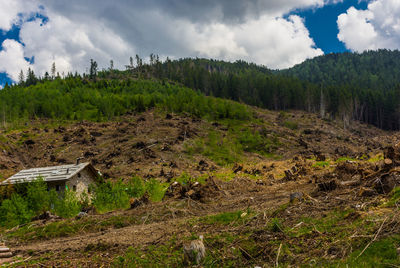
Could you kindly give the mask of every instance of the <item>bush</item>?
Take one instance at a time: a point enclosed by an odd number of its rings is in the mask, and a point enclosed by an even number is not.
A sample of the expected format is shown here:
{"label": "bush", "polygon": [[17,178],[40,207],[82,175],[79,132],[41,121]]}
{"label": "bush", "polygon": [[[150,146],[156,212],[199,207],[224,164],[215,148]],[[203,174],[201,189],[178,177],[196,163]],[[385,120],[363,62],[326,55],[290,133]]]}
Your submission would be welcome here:
{"label": "bush", "polygon": [[119,209],[125,209],[130,207],[129,198],[127,191],[128,188],[120,181],[116,182],[118,183],[114,183],[109,182],[103,183],[96,185],[94,191],[93,204],[98,212],[103,213],[114,210]]}
{"label": "bush", "polygon": [[74,192],[70,190],[66,190],[62,196],[58,196],[56,192],[53,190],[49,193],[52,197],[51,199],[54,203],[54,208],[53,210],[55,213],[57,215],[64,218],[69,218],[74,217],[80,212],[82,207],[81,208],[80,200],[79,200]]}
{"label": "bush", "polygon": [[30,222],[32,217],[34,216],[34,213],[29,209],[28,204],[21,196],[17,194],[13,194],[10,199],[4,200],[0,208],[0,224],[5,227],[10,228],[21,224]]}
{"label": "bush", "polygon": [[38,179],[28,184],[26,189],[27,193],[26,199],[28,203],[28,207],[37,215],[41,214],[46,211],[50,210],[50,196],[48,191],[47,190],[47,185],[45,181],[41,178]]}
{"label": "bush", "polygon": [[127,188],[127,192],[130,197],[133,197],[138,198],[143,196],[146,191],[145,184],[141,178],[136,176],[134,176],[128,183]]}
{"label": "bush", "polygon": [[166,191],[168,188],[168,184],[159,182],[155,179],[150,179],[146,184],[146,190],[149,195],[149,199],[153,202],[158,202],[162,200],[164,196]]}

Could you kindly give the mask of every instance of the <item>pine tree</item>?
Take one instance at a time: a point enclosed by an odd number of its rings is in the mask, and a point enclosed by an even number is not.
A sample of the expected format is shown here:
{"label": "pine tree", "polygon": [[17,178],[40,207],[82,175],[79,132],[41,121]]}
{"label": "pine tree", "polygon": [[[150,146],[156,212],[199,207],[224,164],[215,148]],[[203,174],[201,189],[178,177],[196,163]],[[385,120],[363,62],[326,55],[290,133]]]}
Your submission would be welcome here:
{"label": "pine tree", "polygon": [[51,70],[51,74],[53,80],[54,79],[56,75],[56,65],[54,61],[52,64]]}
{"label": "pine tree", "polygon": [[89,76],[91,80],[95,80],[97,75],[97,66],[98,68],[97,62],[92,59],[90,61],[90,71]]}
{"label": "pine tree", "polygon": [[18,79],[19,77],[19,83],[17,84],[22,85],[23,85],[25,80],[25,77],[23,71],[21,70]]}

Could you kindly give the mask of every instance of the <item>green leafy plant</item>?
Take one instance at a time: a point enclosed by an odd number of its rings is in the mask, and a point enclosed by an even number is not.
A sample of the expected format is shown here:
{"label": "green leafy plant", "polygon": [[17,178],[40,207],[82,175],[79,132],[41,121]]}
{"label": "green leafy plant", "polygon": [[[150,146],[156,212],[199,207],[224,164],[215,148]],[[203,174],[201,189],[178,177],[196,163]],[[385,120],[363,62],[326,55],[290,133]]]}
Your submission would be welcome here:
{"label": "green leafy plant", "polygon": [[129,200],[129,196],[126,190],[127,188],[125,184],[121,180],[115,183],[108,182],[99,184],[94,187],[93,205],[99,213],[103,213],[114,210],[119,209],[124,209],[129,208],[130,205]]}
{"label": "green leafy plant", "polygon": [[28,203],[21,196],[17,194],[13,194],[10,199],[7,199],[2,202],[0,209],[0,224],[5,227],[9,228],[25,223],[29,222],[34,215],[33,211],[29,210]]}

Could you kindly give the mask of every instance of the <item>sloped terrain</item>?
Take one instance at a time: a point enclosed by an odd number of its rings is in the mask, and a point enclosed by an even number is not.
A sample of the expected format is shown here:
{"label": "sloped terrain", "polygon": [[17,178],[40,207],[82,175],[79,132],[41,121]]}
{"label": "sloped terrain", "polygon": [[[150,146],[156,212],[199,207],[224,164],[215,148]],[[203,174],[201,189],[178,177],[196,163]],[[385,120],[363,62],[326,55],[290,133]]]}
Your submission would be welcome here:
{"label": "sloped terrain", "polygon": [[[203,265],[208,267],[229,266],[320,265],[348,265],[356,267],[364,264],[399,265],[396,249],[400,246],[398,229],[400,221],[398,216],[396,186],[400,183],[398,179],[399,147],[386,147],[398,143],[398,135],[357,123],[352,124],[351,128],[343,129],[338,122],[321,120],[315,115],[301,112],[281,113],[256,109],[254,120],[246,122],[208,121],[188,116],[166,113],[155,110],[135,115],[126,115],[113,122],[99,123],[89,122],[57,124],[49,121],[32,122],[25,129],[2,132],[0,140],[0,174],[4,178],[23,168],[75,162],[78,157],[91,162],[108,178],[115,180],[120,178],[129,179],[133,174],[171,183],[161,202],[144,202],[130,209],[102,214],[93,213],[81,219],[43,219],[9,230],[2,230],[2,237],[17,256],[10,260],[15,265],[72,267],[118,266],[183,266],[182,243],[204,234],[207,253]],[[257,132],[267,142],[255,144],[244,139],[242,133],[250,136]],[[184,173],[190,175],[194,180],[185,185],[173,182]],[[240,145],[241,151],[228,149]],[[223,155],[211,153],[220,150]],[[212,147],[216,139],[217,148]]]}

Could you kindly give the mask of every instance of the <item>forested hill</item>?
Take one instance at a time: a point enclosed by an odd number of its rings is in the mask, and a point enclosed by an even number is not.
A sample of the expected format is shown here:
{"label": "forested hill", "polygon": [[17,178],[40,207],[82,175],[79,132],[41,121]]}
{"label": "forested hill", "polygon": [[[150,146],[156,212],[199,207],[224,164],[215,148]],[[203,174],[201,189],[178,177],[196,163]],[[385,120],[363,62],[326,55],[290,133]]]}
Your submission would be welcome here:
{"label": "forested hill", "polygon": [[389,90],[398,85],[400,81],[400,51],[397,50],[393,51],[383,49],[376,51],[369,51],[362,53],[334,53],[310,59],[287,70],[284,70],[279,73],[300,78],[313,83],[325,85],[351,85],[361,88],[380,89]]}
{"label": "forested hill", "polygon": [[[338,118],[349,124],[351,120],[358,120],[385,129],[396,130],[400,128],[400,86],[400,72],[395,70],[400,69],[400,53],[396,51],[381,50],[376,52],[367,52],[361,55],[348,53],[326,55],[310,61],[289,70],[275,71],[242,62],[231,63],[208,60],[192,59],[186,59],[161,63],[156,62],[141,68],[139,73],[150,73],[160,79],[167,79],[179,82],[186,86],[200,91],[205,94],[234,100],[269,109],[277,110],[296,109],[319,113],[326,118],[334,119]],[[309,71],[310,75],[314,75],[320,78],[308,79],[300,75],[300,71],[307,65],[309,70],[319,69],[319,71]],[[331,58],[339,59],[343,64],[338,63]],[[299,69],[299,76],[293,73]],[[134,68],[133,73],[138,72],[138,68]],[[372,83],[380,86],[373,88]],[[320,63],[321,67],[316,63]]]}
{"label": "forested hill", "polygon": [[[0,92],[0,117],[3,122],[23,120],[40,117],[48,117],[66,119],[76,119],[107,120],[131,111],[141,111],[158,105],[175,112],[188,112],[197,116],[217,118],[226,117],[242,118],[247,116],[242,105],[222,100],[227,99],[272,110],[301,110],[317,113],[327,119],[340,119],[347,125],[356,120],[377,126],[383,129],[400,130],[400,52],[382,50],[360,54],[331,54],[308,61],[291,69],[278,72],[253,64],[240,61],[233,63],[202,59],[188,59],[160,61],[157,56],[151,55],[149,63],[144,63],[137,55],[135,63],[132,57],[125,70],[116,70],[112,68],[97,72],[97,62],[91,60],[90,74],[78,75],[69,74],[64,78],[51,74],[38,79],[30,69],[26,79],[17,85],[7,86]],[[206,99],[203,95],[216,97]]]}

